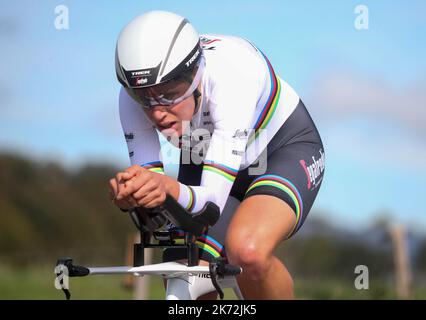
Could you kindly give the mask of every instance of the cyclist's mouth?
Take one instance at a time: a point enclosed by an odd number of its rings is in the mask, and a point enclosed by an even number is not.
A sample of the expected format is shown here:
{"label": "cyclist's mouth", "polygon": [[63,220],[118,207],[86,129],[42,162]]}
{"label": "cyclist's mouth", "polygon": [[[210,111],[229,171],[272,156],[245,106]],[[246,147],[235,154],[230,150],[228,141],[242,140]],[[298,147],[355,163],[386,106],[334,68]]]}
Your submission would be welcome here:
{"label": "cyclist's mouth", "polygon": [[158,130],[162,131],[170,129],[176,131],[177,131],[178,127],[178,123],[177,121],[173,121],[162,125],[158,124],[157,123]]}

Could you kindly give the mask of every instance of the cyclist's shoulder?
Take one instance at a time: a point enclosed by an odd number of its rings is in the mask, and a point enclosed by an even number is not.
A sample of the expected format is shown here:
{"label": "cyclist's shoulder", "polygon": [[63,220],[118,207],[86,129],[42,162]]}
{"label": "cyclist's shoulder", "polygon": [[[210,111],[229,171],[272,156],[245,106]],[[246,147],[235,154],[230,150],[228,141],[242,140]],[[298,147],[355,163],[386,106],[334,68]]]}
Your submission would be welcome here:
{"label": "cyclist's shoulder", "polygon": [[244,87],[252,85],[255,86],[262,84],[262,80],[266,79],[267,67],[265,61],[260,53],[251,43],[240,37],[226,35],[208,34],[200,37],[206,62],[206,66],[204,79],[206,79],[217,88],[231,89],[235,87]]}
{"label": "cyclist's shoulder", "polygon": [[200,34],[200,41],[203,48],[204,49],[210,50],[214,50],[218,48],[222,48],[224,46],[229,46],[234,45],[239,41],[244,39],[240,37],[231,35],[218,34],[212,33],[208,33],[210,34]]}
{"label": "cyclist's shoulder", "polygon": [[241,37],[231,35],[211,34],[202,34],[200,37],[200,42],[207,60],[213,60],[217,59],[223,62],[231,61],[233,65],[237,65],[251,59],[260,59],[259,50],[248,40]]}
{"label": "cyclist's shoulder", "polygon": [[123,86],[122,88],[121,86],[118,97],[118,102],[119,106],[120,116],[125,115],[123,114],[134,112],[140,109],[141,111],[141,108],[136,108],[139,106],[137,102],[133,99],[131,97]]}

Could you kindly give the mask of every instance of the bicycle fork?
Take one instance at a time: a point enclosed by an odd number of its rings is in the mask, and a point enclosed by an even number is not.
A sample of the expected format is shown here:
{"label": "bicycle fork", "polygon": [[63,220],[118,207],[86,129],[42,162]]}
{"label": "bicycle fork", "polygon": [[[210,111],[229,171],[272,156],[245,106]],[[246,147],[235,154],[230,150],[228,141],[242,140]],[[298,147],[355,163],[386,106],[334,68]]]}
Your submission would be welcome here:
{"label": "bicycle fork", "polygon": [[236,276],[226,276],[217,280],[218,285],[220,286],[219,291],[208,274],[198,274],[196,275],[186,275],[167,279],[166,300],[195,300],[202,295],[213,292],[218,292],[222,299],[224,297],[221,288],[232,288],[238,299],[242,300],[243,298],[235,277]]}

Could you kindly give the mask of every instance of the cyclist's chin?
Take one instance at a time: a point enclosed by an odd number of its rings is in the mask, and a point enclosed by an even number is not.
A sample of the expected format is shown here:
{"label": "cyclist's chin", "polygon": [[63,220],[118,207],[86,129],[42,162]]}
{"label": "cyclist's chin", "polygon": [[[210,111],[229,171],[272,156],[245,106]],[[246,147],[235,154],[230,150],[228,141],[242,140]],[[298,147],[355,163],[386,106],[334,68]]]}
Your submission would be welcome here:
{"label": "cyclist's chin", "polygon": [[158,125],[157,124],[157,129],[166,137],[175,138],[179,138],[182,134],[182,127],[180,123],[178,122],[176,122],[171,125],[167,127],[162,127]]}

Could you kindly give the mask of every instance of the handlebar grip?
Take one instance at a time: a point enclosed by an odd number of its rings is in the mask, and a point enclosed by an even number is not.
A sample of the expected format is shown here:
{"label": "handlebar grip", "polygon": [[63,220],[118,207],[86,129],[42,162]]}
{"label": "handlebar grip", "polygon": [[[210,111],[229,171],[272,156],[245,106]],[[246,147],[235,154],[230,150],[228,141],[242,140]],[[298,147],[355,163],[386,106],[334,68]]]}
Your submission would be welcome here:
{"label": "handlebar grip", "polygon": [[185,231],[190,232],[197,236],[201,235],[206,227],[212,226],[216,223],[220,216],[220,210],[218,206],[212,202],[208,201],[200,212],[194,213],[195,214],[190,213],[183,207],[171,196],[167,194],[164,204],[160,208],[162,214],[170,221],[176,226],[185,229]]}
{"label": "handlebar grip", "polygon": [[61,258],[57,260],[57,262],[56,266],[60,266],[60,265],[64,266],[67,270],[66,271],[68,276],[71,277],[81,277],[89,275],[90,272],[88,268],[83,266],[74,265],[73,263],[73,259],[71,258],[65,257],[67,258]]}
{"label": "handlebar grip", "polygon": [[223,276],[234,276],[238,275],[242,272],[242,268],[241,267],[229,264],[224,264],[219,267],[218,274],[222,275]]}

